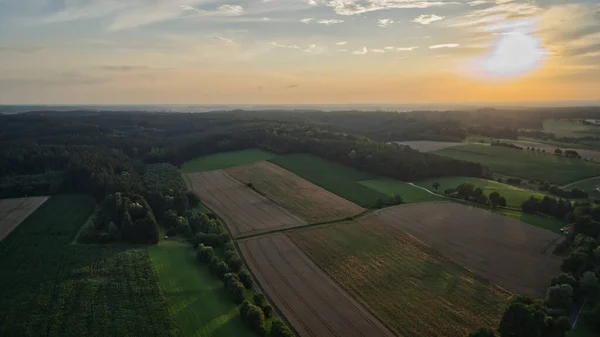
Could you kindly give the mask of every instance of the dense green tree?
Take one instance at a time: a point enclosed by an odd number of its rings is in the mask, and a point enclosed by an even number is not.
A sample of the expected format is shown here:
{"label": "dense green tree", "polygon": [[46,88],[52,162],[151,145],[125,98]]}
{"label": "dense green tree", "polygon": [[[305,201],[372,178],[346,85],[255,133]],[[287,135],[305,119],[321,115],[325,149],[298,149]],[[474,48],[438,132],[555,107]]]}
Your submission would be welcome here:
{"label": "dense green tree", "polygon": [[564,310],[568,314],[573,310],[574,306],[573,300],[574,290],[572,286],[568,284],[562,284],[558,285],[554,285],[547,289],[546,295],[548,304],[550,308]]}
{"label": "dense green tree", "polygon": [[293,337],[294,335],[290,328],[280,319],[279,318],[275,318],[272,322],[271,329],[269,336],[270,337]]}
{"label": "dense green tree", "polygon": [[247,289],[251,289],[253,285],[253,281],[251,276],[249,272],[247,270],[243,269],[238,272],[238,276],[240,280],[245,287]]}
{"label": "dense green tree", "polygon": [[497,205],[499,205],[501,196],[500,195],[498,192],[491,192],[489,196],[489,200],[492,207],[492,208],[496,208]]}
{"label": "dense green tree", "polygon": [[509,307],[505,312],[501,320],[498,331],[500,332],[500,337],[542,337],[542,331],[545,326],[545,313],[539,304],[534,300],[527,298],[517,298]]}

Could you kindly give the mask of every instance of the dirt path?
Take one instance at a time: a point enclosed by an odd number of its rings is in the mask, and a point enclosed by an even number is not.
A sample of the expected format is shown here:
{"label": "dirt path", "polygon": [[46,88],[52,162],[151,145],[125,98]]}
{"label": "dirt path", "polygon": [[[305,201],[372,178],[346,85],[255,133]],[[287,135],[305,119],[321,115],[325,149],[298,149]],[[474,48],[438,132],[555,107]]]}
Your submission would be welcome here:
{"label": "dirt path", "polygon": [[573,182],[559,187],[562,189],[565,189],[577,184],[579,184],[579,183],[591,180],[598,179],[600,178],[600,176],[595,176],[597,177],[593,177],[580,180]]}

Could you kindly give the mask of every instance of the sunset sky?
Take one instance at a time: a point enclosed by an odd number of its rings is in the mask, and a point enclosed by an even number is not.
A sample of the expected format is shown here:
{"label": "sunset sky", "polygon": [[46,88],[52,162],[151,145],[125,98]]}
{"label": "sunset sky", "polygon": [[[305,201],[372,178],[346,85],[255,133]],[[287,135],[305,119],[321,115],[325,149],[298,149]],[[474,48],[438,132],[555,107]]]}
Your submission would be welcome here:
{"label": "sunset sky", "polygon": [[283,104],[469,102],[600,100],[600,0],[240,0],[222,1],[198,0],[0,0],[0,104]]}

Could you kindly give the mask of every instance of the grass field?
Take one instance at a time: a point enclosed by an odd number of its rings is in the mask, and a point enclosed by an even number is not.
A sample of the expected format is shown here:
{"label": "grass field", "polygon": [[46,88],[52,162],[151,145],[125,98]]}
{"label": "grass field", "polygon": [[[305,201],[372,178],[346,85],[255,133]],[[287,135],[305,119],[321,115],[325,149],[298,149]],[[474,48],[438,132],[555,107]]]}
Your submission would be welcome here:
{"label": "grass field", "polygon": [[276,156],[275,154],[264,151],[260,149],[250,149],[248,150],[220,153],[196,158],[183,164],[181,170],[184,173],[188,173],[201,172],[222,169],[234,166],[247,164],[270,159]]}
{"label": "grass field", "polygon": [[579,182],[572,185],[569,185],[569,189],[573,188],[577,188],[585,191],[589,193],[590,198],[593,198],[600,199],[600,192],[595,188],[600,185],[600,177],[596,178],[595,178]]}
{"label": "grass field", "polygon": [[367,187],[359,183],[359,181],[372,179],[377,177],[364,172],[308,154],[291,154],[293,155],[280,156],[270,159],[269,161],[286,169],[301,177],[306,179],[319,186],[350,201],[367,208],[376,204],[377,199],[390,199],[387,195]]}
{"label": "grass field", "polygon": [[526,179],[545,180],[557,184],[563,184],[591,177],[597,176],[600,171],[600,164],[586,162],[582,160],[574,159],[542,153],[535,153],[497,146],[485,146],[470,144],[464,146],[436,151],[436,154],[462,160],[480,163],[490,167],[492,171],[510,176],[520,177]]}
{"label": "grass field", "polygon": [[60,196],[52,197],[31,215],[4,240],[0,244],[0,332],[0,336],[140,336],[177,336],[176,325],[169,312],[166,301],[159,288],[146,249],[142,247],[131,247],[123,245],[70,245],[80,227],[94,209],[94,200],[84,196]]}
{"label": "grass field", "polygon": [[160,288],[165,295],[171,312],[179,328],[181,336],[211,336],[218,337],[241,336],[254,336],[239,318],[239,313],[236,306],[227,295],[220,280],[209,272],[208,266],[199,265],[195,257],[195,252],[188,244],[179,242],[175,240],[161,240],[159,244],[148,249],[153,266],[158,276]]}
{"label": "grass field", "polygon": [[361,302],[395,333],[401,336],[421,337],[464,337],[476,327],[484,326],[495,327],[511,298],[510,294],[477,278],[470,272],[447,260],[436,252],[398,229],[374,218],[369,218],[354,222],[318,227],[292,232],[287,235],[310,256],[312,260],[324,270],[348,292]]}
{"label": "grass field", "polygon": [[600,127],[589,126],[579,122],[574,122],[563,120],[545,120],[543,123],[543,131],[553,133],[559,137],[568,137],[572,138],[583,137],[589,136],[596,137],[600,136]]}
{"label": "grass field", "polygon": [[523,189],[491,180],[477,178],[463,177],[449,177],[447,178],[438,178],[430,179],[418,182],[416,184],[430,190],[434,190],[432,186],[433,182],[438,182],[440,184],[439,193],[443,193],[446,189],[454,188],[463,183],[470,183],[482,189],[486,196],[493,192],[497,192],[502,196],[506,198],[508,207],[521,208],[522,203],[529,199],[532,196],[541,199],[546,195],[538,192]]}
{"label": "grass field", "polygon": [[446,200],[445,198],[433,195],[427,192],[403,182],[398,181],[391,179],[382,178],[380,179],[373,179],[361,181],[359,183],[365,186],[385,194],[390,197],[392,197],[396,194],[400,195],[405,203],[429,202],[434,201],[441,201]]}
{"label": "grass field", "polygon": [[596,141],[588,140],[590,141],[581,140],[577,143],[561,142],[562,141],[544,140],[527,137],[519,137],[519,141],[528,141],[542,143],[561,148],[587,149],[590,150],[600,150],[600,142]]}

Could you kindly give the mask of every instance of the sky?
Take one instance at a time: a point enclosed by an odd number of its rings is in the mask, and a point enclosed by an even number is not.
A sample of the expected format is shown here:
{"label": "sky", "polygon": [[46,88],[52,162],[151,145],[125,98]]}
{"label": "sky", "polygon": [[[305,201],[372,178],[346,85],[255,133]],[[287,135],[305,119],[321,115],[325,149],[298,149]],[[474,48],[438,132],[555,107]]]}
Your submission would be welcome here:
{"label": "sky", "polygon": [[0,0],[0,104],[367,104],[509,102],[600,100],[600,1],[594,0],[212,0]]}

